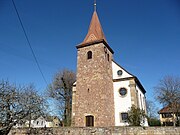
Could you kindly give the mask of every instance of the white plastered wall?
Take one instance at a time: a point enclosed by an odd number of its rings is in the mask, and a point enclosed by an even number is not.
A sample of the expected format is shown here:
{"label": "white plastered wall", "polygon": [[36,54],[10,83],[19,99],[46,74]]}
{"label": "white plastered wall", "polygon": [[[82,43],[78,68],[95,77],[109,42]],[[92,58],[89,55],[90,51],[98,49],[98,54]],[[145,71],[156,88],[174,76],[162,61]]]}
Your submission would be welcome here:
{"label": "white plastered wall", "polygon": [[[113,79],[117,79],[124,78],[132,77],[132,75],[131,75],[127,72],[121,67],[118,65],[113,61],[112,60],[112,65],[113,75]],[[120,77],[117,73],[118,70],[122,70],[123,72],[121,76]]]}
{"label": "white plastered wall", "polygon": [[[123,126],[127,123],[124,123],[121,119],[121,113],[127,112],[130,109],[131,105],[131,97],[129,85],[129,81],[123,81],[119,82],[114,82],[114,95],[115,111],[115,126]],[[122,88],[122,87],[127,89],[127,94],[125,96],[121,96],[119,93],[119,89]]]}
{"label": "white plastered wall", "polygon": [[[128,123],[124,123],[121,119],[121,113],[126,112],[130,109],[131,105],[131,96],[129,84],[129,80],[125,80],[116,82],[113,83],[114,89],[114,96],[115,112],[115,126],[124,126]],[[126,78],[133,77],[132,75],[127,72],[122,68],[114,62],[112,62],[113,75],[113,79],[121,79]],[[121,88],[125,88],[127,89],[127,93],[125,96],[121,96],[119,93],[119,89]],[[122,74],[120,77],[117,73],[118,70],[122,70]]]}
{"label": "white plastered wall", "polygon": [[[128,79],[126,80],[125,78],[133,77],[133,75],[129,73],[124,69],[113,61],[112,61],[113,79],[121,79],[117,81],[116,80],[113,84],[114,88],[114,95],[115,113],[115,126],[124,126],[128,125],[128,124],[122,121],[121,118],[121,113],[126,112],[129,110],[132,105],[131,100],[131,96],[129,84],[129,80]],[[145,102],[145,96],[141,90],[138,86],[137,84],[136,86],[136,90],[138,91],[138,95],[139,107],[141,109],[146,110],[145,107],[146,107]],[[127,89],[127,93],[123,98],[119,93],[119,89],[121,88],[125,88]],[[120,77],[117,73],[118,70],[120,70],[122,71],[122,75]],[[146,119],[144,126],[148,126],[147,121]]]}

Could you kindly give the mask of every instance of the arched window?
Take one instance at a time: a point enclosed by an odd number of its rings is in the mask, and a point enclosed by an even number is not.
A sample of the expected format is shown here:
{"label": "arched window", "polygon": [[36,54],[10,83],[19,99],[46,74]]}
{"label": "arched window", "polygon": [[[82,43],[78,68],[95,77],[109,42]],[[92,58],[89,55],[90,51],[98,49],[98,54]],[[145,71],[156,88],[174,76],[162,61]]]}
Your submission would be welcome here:
{"label": "arched window", "polygon": [[87,53],[87,59],[92,59],[92,53],[93,52],[89,51]]}

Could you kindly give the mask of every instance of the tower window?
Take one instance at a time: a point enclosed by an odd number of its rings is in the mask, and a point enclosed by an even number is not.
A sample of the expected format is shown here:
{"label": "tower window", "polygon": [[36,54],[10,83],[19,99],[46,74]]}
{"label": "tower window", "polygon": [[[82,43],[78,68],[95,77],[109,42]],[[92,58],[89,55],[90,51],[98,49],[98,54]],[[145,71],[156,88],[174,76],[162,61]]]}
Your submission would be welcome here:
{"label": "tower window", "polygon": [[87,54],[87,59],[92,59],[92,51],[88,51]]}
{"label": "tower window", "polygon": [[107,58],[109,62],[109,54],[107,54]]}

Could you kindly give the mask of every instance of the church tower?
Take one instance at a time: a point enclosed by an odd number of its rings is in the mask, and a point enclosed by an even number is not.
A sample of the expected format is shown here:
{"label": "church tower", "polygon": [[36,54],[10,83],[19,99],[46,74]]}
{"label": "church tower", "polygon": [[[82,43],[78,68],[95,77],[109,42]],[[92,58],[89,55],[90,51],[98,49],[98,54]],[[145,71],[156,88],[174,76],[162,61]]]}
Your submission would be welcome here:
{"label": "church tower", "polygon": [[93,14],[92,18],[87,35],[82,43],[76,46],[77,50],[77,80],[73,88],[72,114],[72,126],[79,127],[91,126],[100,127],[115,126],[114,109],[114,103],[113,82],[112,67],[113,51],[108,44],[102,29],[96,10],[95,10]]}

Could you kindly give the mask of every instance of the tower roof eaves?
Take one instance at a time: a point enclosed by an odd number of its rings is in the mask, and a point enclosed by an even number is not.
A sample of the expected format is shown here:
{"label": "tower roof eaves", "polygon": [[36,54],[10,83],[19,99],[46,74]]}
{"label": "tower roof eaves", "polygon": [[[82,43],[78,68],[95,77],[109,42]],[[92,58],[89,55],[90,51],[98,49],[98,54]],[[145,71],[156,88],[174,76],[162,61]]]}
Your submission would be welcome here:
{"label": "tower roof eaves", "polygon": [[82,43],[76,46],[77,49],[80,48],[88,46],[99,43],[102,43],[109,49],[112,54],[114,54],[114,52],[108,44],[104,39],[98,39],[100,40],[95,40],[90,42],[84,43]]}

